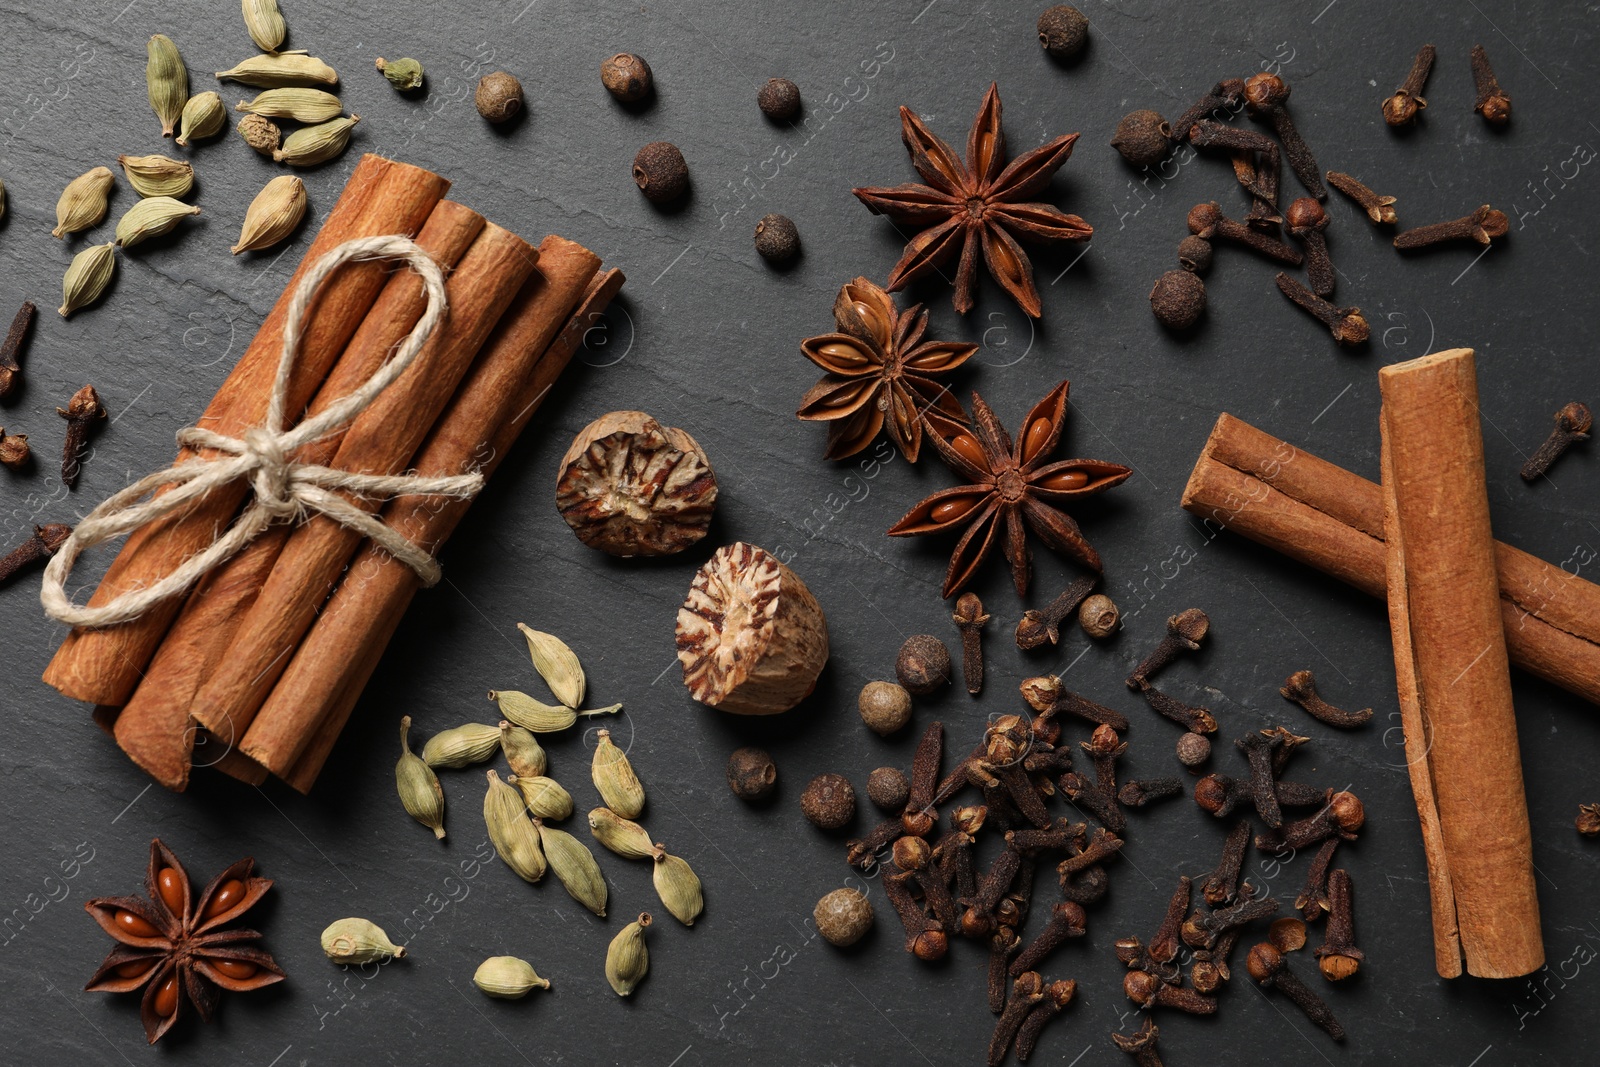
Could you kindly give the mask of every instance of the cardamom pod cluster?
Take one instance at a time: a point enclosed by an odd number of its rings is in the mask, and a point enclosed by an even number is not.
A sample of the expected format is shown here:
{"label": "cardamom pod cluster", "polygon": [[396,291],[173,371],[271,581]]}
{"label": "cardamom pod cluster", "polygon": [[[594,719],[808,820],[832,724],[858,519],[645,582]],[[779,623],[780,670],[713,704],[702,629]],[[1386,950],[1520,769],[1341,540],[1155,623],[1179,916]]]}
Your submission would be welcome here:
{"label": "cardamom pod cluster", "polygon": [[516,625],[525,636],[534,666],[559,702],[569,708],[576,709],[582,704],[586,685],[584,673],[577,656],[564,642],[550,634],[534,630],[521,622]]}
{"label": "cardamom pod cluster", "polygon": [[613,990],[620,996],[628,996],[647,975],[649,967],[649,955],[643,932],[651,925],[652,917],[647,913],[641,913],[636,921],[623,928],[610,943],[606,954],[605,971],[606,977]]}
{"label": "cardamom pod cluster", "polygon": [[636,818],[642,813],[645,801],[643,788],[625,753],[610,740],[610,730],[600,729],[597,734],[597,742],[592,761],[591,774],[593,782],[606,806],[619,815],[629,819]]}
{"label": "cardamom pod cluster", "polygon": [[81,308],[91,305],[101,297],[115,273],[116,265],[114,245],[109,242],[103,245],[90,246],[79,252],[70,263],[63,279],[63,302],[58,312],[65,318]]}
{"label": "cardamom pod cluster", "polygon": [[187,147],[194,141],[206,139],[220,132],[226,125],[228,117],[227,109],[219,94],[214,91],[206,91],[190,98],[185,105],[181,114],[180,133],[175,139],[175,144]]}
{"label": "cardamom pod cluster", "polygon": [[188,75],[181,54],[171,39],[161,34],[154,34],[147,43],[147,67],[146,74],[148,98],[153,111],[162,124],[162,134],[166,137],[173,136],[189,97]]}
{"label": "cardamom pod cluster", "polygon": [[360,121],[358,116],[353,115],[301,128],[284,139],[281,147],[273,152],[273,160],[301,168],[315,166],[339,156],[347,147],[353,127]]}
{"label": "cardamom pod cluster", "polygon": [[185,217],[199,215],[202,209],[167,196],[153,196],[141,200],[130,208],[119,221],[115,233],[115,243],[125,249],[130,248],[152,237],[168,233]]}
{"label": "cardamom pod cluster", "polygon": [[276,88],[300,86],[310,87],[337,85],[339,80],[336,70],[318,58],[301,54],[284,54],[280,55],[259,55],[246,60],[228,70],[214,72],[218,80],[231,80],[258,88]]}
{"label": "cardamom pod cluster", "polygon": [[412,58],[405,58],[394,61],[388,61],[379,56],[375,62],[376,69],[399,91],[406,92],[420,88],[424,80],[424,71],[420,62]]}
{"label": "cardamom pod cluster", "polygon": [[570,834],[547,825],[536,817],[533,822],[549,867],[557,876],[570,896],[597,916],[605,917],[609,888],[591,851],[581,842]]}
{"label": "cardamom pod cluster", "polygon": [[470,723],[438,733],[428,739],[422,750],[422,759],[432,768],[442,767],[459,769],[488,760],[499,748],[501,734],[497,727],[476,723]]}
{"label": "cardamom pod cluster", "polygon": [[529,963],[515,956],[493,956],[483,961],[474,973],[473,982],[478,989],[489,996],[504,999],[519,999],[535,988],[548,989],[551,983],[540,977]]}
{"label": "cardamom pod cluster", "polygon": [[246,28],[255,44],[265,52],[274,53],[280,49],[287,35],[287,27],[276,0],[242,0],[242,13]]}
{"label": "cardamom pod cluster", "polygon": [[56,207],[57,224],[51,234],[59,239],[67,234],[80,232],[95,226],[104,219],[109,207],[109,195],[115,183],[114,175],[108,167],[100,166],[92,169],[68,183],[58,200]]}
{"label": "cardamom pod cluster", "polygon": [[129,183],[141,197],[164,197],[181,198],[193,188],[194,172],[191,163],[156,154],[144,156],[119,155],[118,161]]}
{"label": "cardamom pod cluster", "polygon": [[520,691],[490,690],[487,698],[496,703],[505,719],[534,733],[547,733],[558,732],[572,726],[580,716],[593,716],[618,713],[623,709],[621,703],[602,708],[579,712],[570,707],[547,705]]}
{"label": "cardamom pod cluster", "polygon": [[515,787],[521,795],[530,813],[539,819],[562,820],[572,815],[573,803],[570,794],[552,778],[541,776],[525,776],[514,774],[507,779],[507,783]]}
{"label": "cardamom pod cluster", "polygon": [[273,179],[255,197],[247,210],[239,240],[231,249],[233,254],[270,248],[288,238],[304,218],[307,211],[307,197],[303,181],[297,175],[284,175]]}
{"label": "cardamom pod cluster", "polygon": [[511,770],[519,778],[536,778],[544,775],[547,768],[547,760],[544,750],[532,732],[507,720],[499,722],[501,749]]}
{"label": "cardamom pod cluster", "polygon": [[279,149],[282,137],[280,128],[267,117],[251,114],[241,119],[237,128],[241,136],[251,148],[259,153],[270,157]]}
{"label": "cardamom pod cluster", "polygon": [[359,965],[379,961],[390,957],[403,958],[407,954],[404,946],[393,944],[383,929],[366,919],[352,917],[335,921],[322,932],[321,945],[326,957],[337,963]]}
{"label": "cardamom pod cluster", "polygon": [[337,96],[324,90],[312,88],[292,87],[265,90],[249,101],[242,101],[236,105],[236,110],[276,118],[285,118],[304,123],[321,123],[339,116],[343,110],[342,103]]}
{"label": "cardamom pod cluster", "polygon": [[547,864],[541,848],[539,834],[527,814],[526,807],[519,792],[501,780],[493,769],[487,772],[488,788],[484,803],[484,817],[489,838],[499,856],[518,876],[531,883],[537,883],[545,872]]}
{"label": "cardamom pod cluster", "polygon": [[410,716],[404,716],[401,721],[400,736],[402,753],[396,767],[396,778],[398,794],[405,809],[414,819],[433,830],[437,839],[443,839],[446,833],[443,826],[445,802],[443,790],[432,768],[409,749],[408,735],[412,720]]}

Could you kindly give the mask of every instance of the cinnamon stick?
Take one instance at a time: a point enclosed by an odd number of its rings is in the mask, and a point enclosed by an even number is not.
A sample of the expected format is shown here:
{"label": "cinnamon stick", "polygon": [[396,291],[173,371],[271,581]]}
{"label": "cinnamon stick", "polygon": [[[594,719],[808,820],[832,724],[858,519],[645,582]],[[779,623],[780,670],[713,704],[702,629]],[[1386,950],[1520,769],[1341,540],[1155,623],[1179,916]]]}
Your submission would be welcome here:
{"label": "cinnamon stick", "polygon": [[[422,169],[368,155],[361,160],[300,265],[253,340],[206,410],[200,425],[235,436],[262,421],[279,359],[288,304],[304,271],[321,256],[351,238],[389,234],[415,234],[449,187],[447,180]],[[176,598],[129,623],[101,630],[72,630],[45,670],[44,680],[69,697],[104,705],[125,705],[181,604]],[[177,563],[213,541],[217,527],[228,523],[245,497],[244,485],[210,494],[187,512],[141,528],[127,539],[90,601],[93,605],[168,573]],[[324,286],[305,335],[290,384],[288,410],[298,412],[305,406],[372,305],[388,276],[384,264],[354,265]]]}
{"label": "cinnamon stick", "polygon": [[[1383,494],[1379,486],[1225,413],[1219,417],[1184,491],[1183,506],[1202,520],[1208,530],[1229,529],[1331,575],[1374,597],[1386,597]],[[1595,704],[1600,704],[1600,586],[1502,542],[1494,545],[1499,584],[1499,606],[1510,662]]]}
{"label": "cinnamon stick", "polygon": [[[1457,348],[1380,369],[1389,602],[1409,760],[1427,764],[1432,789],[1416,796],[1420,808],[1434,803],[1448,877],[1450,912],[1434,920],[1447,939],[1437,951],[1440,974],[1459,975],[1463,957],[1467,971],[1478,977],[1513,978],[1537,970],[1544,962],[1527,811],[1499,598],[1494,543],[1490,526],[1473,352]],[[1448,932],[1458,928],[1459,950]]]}
{"label": "cinnamon stick", "polygon": [[[449,399],[476,354],[535,267],[538,251],[510,232],[490,223],[474,242],[447,283],[450,313],[412,365],[349,426],[329,466],[340,469],[390,475],[403,469]],[[240,737],[242,751],[275,772],[281,769],[252,749],[248,734],[250,723],[362,539],[360,533],[318,514],[292,531],[261,591],[236,629],[227,651],[194,697],[193,718],[222,735]],[[380,501],[352,497],[351,504],[375,512]]]}
{"label": "cinnamon stick", "polygon": [[[187,786],[194,731],[190,729],[191,705],[200,685],[216,671],[237,628],[261,590],[293,528],[285,524],[268,530],[233,558],[206,575],[190,594],[115,724],[114,733],[124,752],[166,788],[182,791]],[[404,270],[393,273],[311,402],[309,413],[317,413],[354,390],[377,370],[420,319],[427,303],[424,287],[416,272]],[[484,229],[487,220],[462,205],[446,200],[438,202],[417,237],[418,244],[447,272],[453,270]],[[295,457],[299,462],[328,464],[344,435],[331,434],[302,448]],[[204,722],[226,747],[236,744],[242,733],[225,720]],[[266,771],[246,759],[256,773]]]}
{"label": "cinnamon stick", "polygon": [[[598,258],[570,242],[552,236],[542,246],[544,306],[572,314],[552,320],[530,308],[520,321],[502,324],[502,333],[459,392],[416,461],[419,472],[433,474],[478,468],[488,477],[497,468],[625,279],[616,269],[595,276]],[[279,743],[298,752],[286,781],[303,794],[310,790],[419,585],[416,575],[369,544],[352,562],[348,576],[308,634],[258,719],[258,727],[285,712],[299,712],[299,722],[284,725]],[[448,501],[442,506],[417,498],[391,501],[384,521],[436,555],[467,511],[469,501]],[[571,295],[586,287],[581,303],[573,311]],[[553,341],[551,321],[564,324]],[[567,271],[558,273],[555,263],[567,263]]]}

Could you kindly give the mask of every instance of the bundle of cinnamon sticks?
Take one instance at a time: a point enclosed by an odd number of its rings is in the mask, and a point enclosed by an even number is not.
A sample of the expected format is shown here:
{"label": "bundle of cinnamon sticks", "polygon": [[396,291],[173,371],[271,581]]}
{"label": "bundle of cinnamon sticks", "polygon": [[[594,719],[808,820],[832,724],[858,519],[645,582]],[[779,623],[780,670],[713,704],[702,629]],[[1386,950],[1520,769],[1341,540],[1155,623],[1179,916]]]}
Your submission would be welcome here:
{"label": "bundle of cinnamon sticks", "polygon": [[[166,787],[185,789],[193,765],[210,765],[256,785],[273,773],[301,792],[309,791],[422,579],[347,527],[319,514],[302,524],[274,526],[180,597],[121,625],[70,631],[43,678],[67,696],[97,704],[96,717],[129,756]],[[424,170],[370,155],[363,159],[278,302],[198,424],[232,436],[261,423],[281,351],[288,303],[308,265],[349,239],[392,234],[411,236],[447,273],[448,315],[410,367],[343,431],[303,447],[297,461],[377,474],[492,475],[624,278],[576,243],[551,235],[536,247],[445,196],[449,182]],[[369,263],[347,266],[320,288],[293,366],[286,411],[315,414],[365,381],[421,319],[428,299],[419,276]],[[143,527],[129,537],[89,602],[94,606],[161,576],[210,543],[244,503],[249,487],[241,482],[210,494],[188,509]],[[439,552],[471,500],[400,496],[381,505],[381,521],[431,555]],[[350,498],[362,510],[378,511],[376,501]]]}

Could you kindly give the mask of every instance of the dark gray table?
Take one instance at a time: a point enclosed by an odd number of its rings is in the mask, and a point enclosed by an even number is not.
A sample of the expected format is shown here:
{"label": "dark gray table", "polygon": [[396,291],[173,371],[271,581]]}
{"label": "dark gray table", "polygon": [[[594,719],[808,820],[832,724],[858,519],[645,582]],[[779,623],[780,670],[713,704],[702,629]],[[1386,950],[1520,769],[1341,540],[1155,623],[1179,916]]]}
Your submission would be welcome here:
{"label": "dark gray table", "polygon": [[[1596,243],[1593,17],[1572,6],[1092,3],[1093,46],[1076,66],[1053,66],[1033,41],[1037,6],[978,3],[604,5],[285,2],[292,42],[335,64],[360,124],[350,155],[306,176],[318,225],[362,150],[383,153],[448,174],[457,198],[532,239],[552,230],[590,245],[631,279],[609,318],[445,552],[447,583],[417,599],[313,797],[199,773],[187,796],[155,789],[75,707],[37,680],[63,629],[42,619],[33,578],[0,593],[8,738],[0,763],[9,857],[0,867],[0,976],[9,995],[0,1055],[7,1062],[145,1063],[135,1001],[78,991],[108,946],[82,900],[136,890],[151,836],[165,839],[201,878],[246,853],[278,884],[257,917],[290,982],[227,1001],[212,1027],[183,1026],[162,1043],[161,1062],[390,1063],[973,1063],[988,1045],[981,950],[964,942],[938,967],[912,961],[876,886],[879,929],[862,949],[833,951],[807,925],[814,900],[850,877],[840,841],[805,824],[795,798],[812,774],[907,763],[921,724],[942,717],[955,747],[969,745],[1026,676],[1050,671],[1133,716],[1128,773],[1169,773],[1174,734],[1119,684],[1173,611],[1203,605],[1215,623],[1209,650],[1162,676],[1172,693],[1215,709],[1226,737],[1282,722],[1315,736],[1294,773],[1365,797],[1368,829],[1340,858],[1354,874],[1363,976],[1328,995],[1352,1036],[1339,1048],[1288,1005],[1236,980],[1217,1019],[1161,1018],[1169,1063],[1568,1064],[1587,1056],[1597,848],[1572,831],[1577,804],[1595,795],[1595,709],[1522,675],[1515,681],[1549,967],[1526,982],[1439,981],[1432,973],[1425,872],[1402,752],[1382,605],[1229,535],[1209,540],[1176,503],[1212,420],[1224,409],[1369,477],[1377,476],[1377,367],[1456,344],[1476,347],[1497,536],[1593,578],[1598,458],[1581,448],[1533,487],[1515,473],[1567,399],[1600,400],[1589,305]],[[1125,633],[1099,648],[1074,631],[1053,654],[1024,658],[1009,641],[1020,607],[998,562],[977,585],[992,613],[990,689],[979,702],[957,692],[919,708],[916,728],[885,742],[861,728],[852,703],[861,683],[887,675],[905,634],[951,632],[938,586],[950,541],[889,541],[882,532],[918,498],[953,481],[940,465],[824,463],[821,431],[792,417],[815,373],[796,343],[829,328],[834,292],[855,274],[884,278],[903,241],[848,190],[912,180],[895,113],[904,102],[959,146],[984,88],[998,77],[1014,152],[1075,129],[1084,136],[1048,198],[1095,224],[1093,245],[1035,257],[1046,317],[1032,324],[989,282],[963,322],[940,284],[916,288],[939,334],[983,343],[961,390],[977,387],[1009,422],[1063,376],[1074,384],[1063,452],[1125,462],[1138,473],[1080,515],[1128,619]],[[145,37],[165,31],[180,43],[196,85],[253,51],[230,4],[7,4],[0,154],[11,210],[0,234],[0,306],[31,296],[45,309],[5,429],[29,433],[44,462],[33,476],[5,475],[4,540],[14,543],[35,521],[70,520],[128,481],[171,460],[173,433],[201,410],[279,293],[312,230],[277,255],[228,257],[246,203],[275,169],[232,135],[194,151],[204,215],[175,238],[128,256],[105,304],[64,323],[51,309],[71,250],[47,236],[62,183],[120,153],[163,151],[142,87]],[[560,632],[582,655],[595,700],[628,704],[620,734],[651,794],[646,824],[704,878],[708,909],[697,927],[655,926],[652,975],[628,1003],[611,995],[600,972],[606,940],[638,909],[658,909],[645,868],[600,855],[613,889],[611,918],[593,920],[552,883],[530,888],[483,854],[479,773],[446,773],[450,837],[438,846],[400,810],[393,793],[394,724],[410,712],[420,734],[489,715],[487,687],[537,688],[515,621]],[[1401,260],[1345,200],[1329,201],[1340,301],[1362,305],[1374,327],[1367,350],[1344,352],[1273,290],[1270,265],[1224,248],[1209,279],[1210,317],[1192,340],[1165,337],[1145,306],[1196,201],[1245,210],[1226,163],[1208,157],[1142,177],[1106,147],[1118,117],[1146,105],[1174,115],[1215,80],[1277,64],[1294,87],[1293,113],[1322,161],[1396,195],[1409,224],[1457,216],[1488,200],[1513,215],[1504,243]],[[776,721],[741,721],[692,704],[678,682],[671,627],[692,573],[714,546],[737,538],[786,552],[828,612],[834,655],[814,698]],[[572,538],[550,503],[557,459],[578,427],[614,407],[641,407],[699,437],[723,489],[713,537],[682,560],[636,565],[593,554]],[[1058,953],[1048,971],[1080,982],[1079,1000],[1042,1041],[1039,1062],[1122,1063],[1107,1034],[1134,1025],[1109,945],[1118,934],[1151,932],[1177,875],[1211,868],[1225,827],[1183,800],[1130,818],[1129,843],[1087,939]],[[341,915],[367,915],[411,945],[410,959],[363,977],[322,960],[316,934]],[[115,414],[73,494],[52,473],[62,426],[51,409],[90,380]],[[628,181],[632,153],[656,138],[680,144],[694,172],[693,199],[676,214],[652,209]],[[1299,667],[1313,667],[1334,700],[1378,709],[1371,729],[1335,734],[1280,700],[1275,687]],[[1377,110],[1425,39],[1440,47],[1425,122],[1407,137],[1386,130]],[[771,747],[784,781],[775,807],[749,810],[722,783],[727,752],[749,742]],[[469,985],[481,957],[525,954],[556,987],[520,1003],[489,1002]],[[503,66],[524,79],[531,115],[507,134],[486,128],[468,98],[478,74]],[[626,48],[651,60],[660,98],[638,114],[617,107],[598,85],[598,60]],[[1510,130],[1494,134],[1472,112],[1467,50],[1485,43],[1517,108]],[[767,210],[796,219],[806,256],[783,274],[758,261],[749,233]],[[777,74],[801,84],[809,117],[795,130],[768,124],[754,107],[757,86]],[[577,733],[550,742],[552,770],[588,808],[587,744]],[[402,100],[371,69],[376,55],[423,59],[431,91]],[[1054,595],[1071,568],[1041,551],[1032,601]],[[1305,860],[1250,876],[1292,899]]]}

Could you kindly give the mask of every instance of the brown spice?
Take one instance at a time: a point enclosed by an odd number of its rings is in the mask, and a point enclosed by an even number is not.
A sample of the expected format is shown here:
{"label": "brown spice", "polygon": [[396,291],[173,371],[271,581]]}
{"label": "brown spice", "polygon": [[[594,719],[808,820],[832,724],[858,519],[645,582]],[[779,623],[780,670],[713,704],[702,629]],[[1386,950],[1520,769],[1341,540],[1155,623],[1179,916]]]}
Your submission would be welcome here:
{"label": "brown spice", "polygon": [[794,119],[801,111],[801,100],[799,88],[793,81],[785,78],[772,78],[767,81],[758,92],[758,107],[766,117],[775,121],[788,121]]}
{"label": "brown spice", "polygon": [[1169,330],[1182,331],[1191,328],[1198,322],[1206,307],[1206,289],[1203,280],[1195,273],[1185,270],[1170,270],[1161,275],[1150,292],[1149,299],[1153,312],[1160,323]]}
{"label": "brown spice", "polygon": [[632,178],[647,200],[659,204],[671,202],[682,196],[688,190],[689,178],[687,164],[680,150],[670,142],[652,142],[642,147],[636,155],[632,165]]}
{"label": "brown spice", "polygon": [[890,767],[880,767],[870,772],[867,783],[867,794],[872,803],[881,809],[891,812],[899,812],[903,810],[909,798],[910,787],[907,778],[899,769]]}
{"label": "brown spice", "polygon": [[800,243],[798,231],[793,221],[786,216],[770,212],[759,220],[754,230],[754,244],[757,251],[768,262],[783,264],[789,262],[799,253]]}
{"label": "brown spice", "polygon": [[4,585],[33,564],[47,560],[55,553],[72,532],[72,527],[64,524],[48,524],[41,526],[36,525],[31,536],[0,559],[0,585]]}
{"label": "brown spice", "polygon": [[1532,482],[1545,474],[1549,468],[1572,444],[1589,439],[1593,424],[1592,414],[1588,406],[1582,402],[1574,401],[1565,405],[1555,413],[1555,428],[1533,455],[1529,457],[1519,474],[1526,481]]}
{"label": "brown spice", "polygon": [[1421,111],[1427,107],[1427,102],[1421,95],[1436,58],[1436,48],[1431,44],[1425,44],[1418,52],[1405,80],[1395,93],[1382,102],[1381,109],[1386,123],[1392,127],[1408,126],[1414,123]]}
{"label": "brown spice", "polygon": [[814,908],[813,917],[818,931],[829,943],[839,947],[847,947],[859,941],[873,925],[874,917],[872,906],[868,898],[854,888],[842,887],[823,896]]}
{"label": "brown spice", "polygon": [[1040,43],[1048,54],[1056,59],[1069,59],[1079,55],[1087,41],[1088,19],[1079,9],[1068,5],[1056,5],[1045,10],[1039,17],[1036,27]]}
{"label": "brown spice", "polygon": [[85,385],[72,396],[66,408],[57,408],[57,413],[68,421],[68,426],[63,445],[61,476],[63,483],[70,488],[74,487],[81,471],[81,463],[92,426],[107,418],[107,412],[92,385]]}
{"label": "brown spice", "polygon": [[36,314],[36,305],[30,301],[24,301],[15,316],[0,347],[0,401],[9,399],[21,383],[22,373],[19,360]]}
{"label": "brown spice", "polygon": [[21,471],[28,467],[31,461],[31,452],[26,434],[8,434],[0,427],[0,464],[14,471]]}
{"label": "brown spice", "polygon": [[522,86],[515,77],[504,71],[489,74],[480,79],[475,92],[475,106],[482,117],[494,124],[504,123],[514,118],[523,110],[524,102]]}
{"label": "brown spice", "polygon": [[742,747],[731,753],[727,766],[726,775],[729,786],[736,796],[748,801],[760,800],[769,796],[776,787],[778,774],[772,758],[765,750],[754,747]]}
{"label": "brown spice", "polygon": [[1138,167],[1156,166],[1163,160],[1171,149],[1173,128],[1161,114],[1151,109],[1141,109],[1129,113],[1120,120],[1110,143],[1129,164]]}
{"label": "brown spice", "polygon": [[1371,221],[1377,224],[1396,224],[1397,214],[1392,205],[1397,202],[1394,196],[1380,196],[1351,175],[1335,171],[1327,171],[1326,177],[1329,184],[1353,200],[1366,211]]}
{"label": "brown spice", "polygon": [[603,60],[601,64],[601,76],[603,85],[614,98],[625,103],[635,103],[648,98],[653,90],[653,77],[649,64],[639,56],[629,53],[618,53]]}
{"label": "brown spice", "polygon": [[952,664],[948,649],[942,641],[932,635],[920,634],[908,638],[903,644],[896,661],[896,674],[903,689],[914,696],[930,696],[951,682]]}
{"label": "brown spice", "polygon": [[823,830],[837,830],[848,824],[854,818],[856,805],[855,792],[849,781],[839,774],[825,773],[814,777],[802,793],[800,803],[802,812],[808,820]]}
{"label": "brown spice", "polygon": [[911,693],[902,686],[891,682],[873,681],[864,686],[858,697],[858,709],[864,723],[881,736],[887,736],[899,730],[909,723],[912,713]]}
{"label": "brown spice", "polygon": [[1500,87],[1483,46],[1475,44],[1469,53],[1476,89],[1476,98],[1474,110],[1492,125],[1501,126],[1509,121],[1511,110],[1511,99]]}
{"label": "brown spice", "polygon": [[1097,594],[1087,599],[1081,607],[1079,613],[1080,626],[1089,637],[1098,640],[1104,639],[1116,632],[1120,624],[1120,613],[1114,601],[1104,594]]}
{"label": "brown spice", "polygon": [[959,597],[952,618],[959,632],[963,653],[963,676],[968,693],[976,697],[982,692],[984,678],[984,666],[982,646],[982,629],[991,616],[983,611],[982,602],[976,594],[968,592]]}

